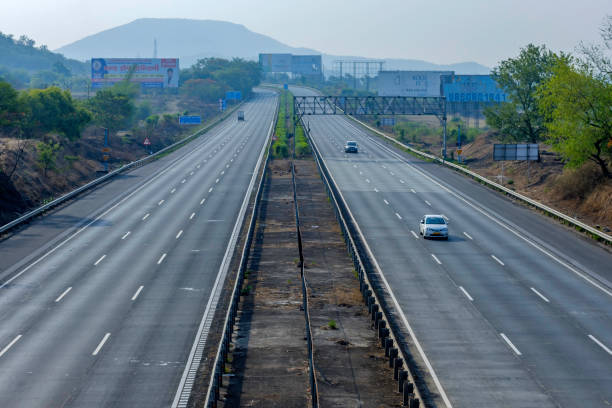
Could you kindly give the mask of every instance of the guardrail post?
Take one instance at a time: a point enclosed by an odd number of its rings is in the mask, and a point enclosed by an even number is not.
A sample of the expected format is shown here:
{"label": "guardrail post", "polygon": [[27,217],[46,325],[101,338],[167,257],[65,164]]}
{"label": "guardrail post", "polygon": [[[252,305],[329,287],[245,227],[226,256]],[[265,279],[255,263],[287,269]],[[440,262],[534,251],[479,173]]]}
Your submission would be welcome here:
{"label": "guardrail post", "polygon": [[403,364],[403,360],[400,358],[395,358],[394,361],[394,380],[399,380],[399,374],[401,370]]}
{"label": "guardrail post", "polygon": [[401,369],[399,373],[398,382],[398,392],[403,392],[404,384],[407,381],[408,377],[408,372],[405,370]]}
{"label": "guardrail post", "polygon": [[417,398],[412,397],[411,399],[410,397],[409,408],[419,408],[420,402],[421,401]]}
{"label": "guardrail post", "polygon": [[[397,358],[399,351],[397,348],[393,347],[389,350],[389,367],[392,368],[394,367],[394,363]],[[394,379],[395,377],[395,372],[394,374]]]}
{"label": "guardrail post", "polygon": [[390,349],[394,348],[393,347],[393,339],[389,338],[387,338],[384,345],[385,349],[385,357],[390,357]]}

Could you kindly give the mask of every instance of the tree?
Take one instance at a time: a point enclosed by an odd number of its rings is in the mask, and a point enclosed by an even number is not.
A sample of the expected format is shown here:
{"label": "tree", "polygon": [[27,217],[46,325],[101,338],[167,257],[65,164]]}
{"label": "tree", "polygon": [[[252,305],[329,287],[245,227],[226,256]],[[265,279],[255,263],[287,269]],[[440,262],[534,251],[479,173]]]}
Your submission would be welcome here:
{"label": "tree", "polygon": [[95,96],[89,100],[88,104],[95,121],[100,125],[112,131],[121,129],[128,125],[135,111],[135,107],[129,95],[115,92],[111,89],[104,89],[97,92]]}
{"label": "tree", "polygon": [[48,170],[54,170],[56,162],[57,154],[60,149],[60,144],[52,141],[47,142],[43,141],[38,143],[36,147],[38,151],[37,159],[37,163],[39,167],[43,170],[43,175],[46,177]]}
{"label": "tree", "polygon": [[537,143],[542,139],[546,129],[543,116],[538,108],[536,91],[538,86],[551,76],[552,67],[558,59],[565,59],[565,55],[558,56],[544,47],[531,44],[521,50],[518,58],[510,58],[501,62],[499,66],[492,70],[492,75],[501,88],[505,90],[511,101],[489,107],[485,112],[488,124],[500,130],[502,137],[511,141]]}
{"label": "tree", "polygon": [[61,133],[71,140],[78,139],[84,126],[91,121],[91,114],[73,100],[69,91],[63,91],[56,87],[53,87],[42,90],[32,90],[21,93],[20,98],[25,108],[25,112],[26,118],[24,126],[25,133],[30,135],[37,131],[47,132],[56,131]]}
{"label": "tree", "polygon": [[18,125],[20,114],[20,109],[17,92],[11,85],[4,81],[0,81],[0,129],[5,130],[13,128]]}
{"label": "tree", "polygon": [[578,167],[588,160],[597,164],[601,170],[603,176],[607,178],[611,177],[609,168],[612,156],[612,83],[596,73],[593,67],[573,60],[558,60],[553,69],[553,75],[542,84],[538,90],[538,96],[541,113],[547,117],[546,127],[549,131],[547,140],[562,156],[570,167]]}
{"label": "tree", "polygon": [[583,54],[585,62],[593,68],[596,74],[606,77],[610,80],[612,80],[612,59],[610,55],[612,52],[612,16],[608,15],[606,18],[600,29],[600,31],[603,42],[602,44],[587,44],[581,43],[578,50]]}

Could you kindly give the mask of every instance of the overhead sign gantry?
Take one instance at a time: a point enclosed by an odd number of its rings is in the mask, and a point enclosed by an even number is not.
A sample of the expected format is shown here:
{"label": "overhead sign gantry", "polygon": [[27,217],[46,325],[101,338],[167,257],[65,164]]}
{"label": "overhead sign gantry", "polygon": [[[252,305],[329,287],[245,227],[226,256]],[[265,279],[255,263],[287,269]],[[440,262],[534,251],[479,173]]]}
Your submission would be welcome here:
{"label": "overhead sign gantry", "polygon": [[294,96],[294,111],[299,119],[306,115],[335,115],[339,114],[348,115],[432,115],[438,117],[443,126],[443,157],[446,158],[446,136],[447,130],[446,101],[445,97],[416,97],[394,96]]}

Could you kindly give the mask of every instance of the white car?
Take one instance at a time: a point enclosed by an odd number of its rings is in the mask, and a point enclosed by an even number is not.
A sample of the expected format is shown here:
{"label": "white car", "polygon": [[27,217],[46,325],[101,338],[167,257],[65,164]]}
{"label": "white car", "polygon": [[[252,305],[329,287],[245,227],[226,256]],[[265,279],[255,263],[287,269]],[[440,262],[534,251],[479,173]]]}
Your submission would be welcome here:
{"label": "white car", "polygon": [[428,214],[423,217],[420,222],[419,231],[421,235],[423,235],[424,239],[431,238],[441,238],[447,240],[449,236],[448,229],[448,223],[446,219],[443,215]]}

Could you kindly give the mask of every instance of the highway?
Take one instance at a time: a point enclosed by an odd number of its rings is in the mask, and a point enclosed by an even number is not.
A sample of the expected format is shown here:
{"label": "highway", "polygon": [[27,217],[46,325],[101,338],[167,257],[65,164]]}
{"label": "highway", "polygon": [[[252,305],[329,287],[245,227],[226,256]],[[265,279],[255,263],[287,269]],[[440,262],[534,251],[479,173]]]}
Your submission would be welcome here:
{"label": "highway", "polygon": [[[377,262],[396,304],[405,330],[414,334],[413,349],[421,367],[431,369],[428,385],[438,406],[467,407],[609,407],[612,403],[612,257],[610,252],[571,230],[449,169],[418,159],[384,143],[355,122],[343,116],[306,116],[312,136]],[[423,240],[419,235],[419,220],[425,214],[444,214],[449,220],[450,239],[446,241]],[[356,140],[361,148],[358,154],[344,154],[346,140]],[[313,91],[293,86],[290,90],[297,95],[314,95]]]}
{"label": "highway", "polygon": [[0,407],[169,407],[172,403],[215,284],[223,281],[222,266],[229,255],[243,203],[272,125],[277,99],[275,94],[259,90],[254,99],[244,105],[246,121],[238,123],[234,114],[196,140],[156,161],[120,176],[32,223],[0,242]]}

